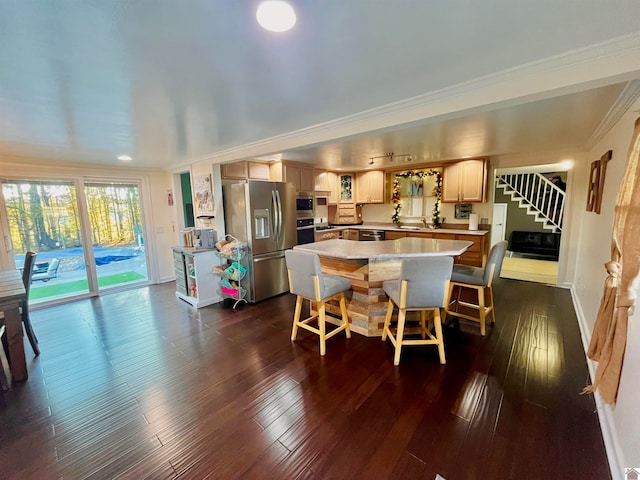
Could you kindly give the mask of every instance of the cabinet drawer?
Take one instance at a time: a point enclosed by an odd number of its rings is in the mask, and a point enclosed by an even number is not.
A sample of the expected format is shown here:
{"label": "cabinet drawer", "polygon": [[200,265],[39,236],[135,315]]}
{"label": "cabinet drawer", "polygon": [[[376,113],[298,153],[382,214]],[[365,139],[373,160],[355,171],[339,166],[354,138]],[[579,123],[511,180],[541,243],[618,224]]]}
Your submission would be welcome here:
{"label": "cabinet drawer", "polygon": [[460,263],[463,264],[473,266],[482,267],[482,252],[471,252],[467,251],[460,256]]}

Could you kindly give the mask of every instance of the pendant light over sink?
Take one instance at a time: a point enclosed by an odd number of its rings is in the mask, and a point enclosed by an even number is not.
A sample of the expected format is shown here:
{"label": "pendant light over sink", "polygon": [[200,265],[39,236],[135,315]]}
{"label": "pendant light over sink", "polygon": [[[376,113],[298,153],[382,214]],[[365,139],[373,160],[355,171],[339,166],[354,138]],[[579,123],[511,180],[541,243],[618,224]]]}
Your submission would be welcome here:
{"label": "pendant light over sink", "polygon": [[288,2],[281,0],[268,0],[260,3],[257,9],[256,18],[260,25],[267,30],[275,32],[284,32],[289,30],[296,24],[296,15],[292,7]]}

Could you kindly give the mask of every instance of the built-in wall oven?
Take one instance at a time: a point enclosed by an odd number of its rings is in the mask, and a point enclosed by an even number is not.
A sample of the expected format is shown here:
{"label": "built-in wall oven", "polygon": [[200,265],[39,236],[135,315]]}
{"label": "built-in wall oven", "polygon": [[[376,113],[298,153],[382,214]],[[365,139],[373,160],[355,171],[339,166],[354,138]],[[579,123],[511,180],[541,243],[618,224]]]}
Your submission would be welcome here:
{"label": "built-in wall oven", "polygon": [[298,192],[296,199],[297,235],[297,244],[304,244],[314,242],[314,235],[315,229],[314,225],[315,211],[314,193]]}
{"label": "built-in wall oven", "polygon": [[298,245],[310,243],[314,242],[315,233],[314,218],[297,218],[297,243]]}

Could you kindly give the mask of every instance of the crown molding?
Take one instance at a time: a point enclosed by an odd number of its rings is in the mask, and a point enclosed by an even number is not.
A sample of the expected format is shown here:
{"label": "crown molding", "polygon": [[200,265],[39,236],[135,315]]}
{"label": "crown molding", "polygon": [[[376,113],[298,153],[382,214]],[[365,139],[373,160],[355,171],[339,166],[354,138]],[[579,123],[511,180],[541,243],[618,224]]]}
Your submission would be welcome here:
{"label": "crown molding", "polygon": [[626,85],[614,103],[586,143],[586,150],[591,150],[597,143],[601,141],[604,137],[622,117],[634,104],[640,97],[640,78],[630,82]]}
{"label": "crown molding", "polygon": [[435,118],[440,119],[534,101],[615,83],[637,79],[640,74],[640,32],[635,32],[603,42],[542,59],[396,102],[373,108],[351,115],[242,145],[226,149],[191,160],[181,165],[201,162],[218,163],[274,153],[289,149],[311,146],[370,132]]}

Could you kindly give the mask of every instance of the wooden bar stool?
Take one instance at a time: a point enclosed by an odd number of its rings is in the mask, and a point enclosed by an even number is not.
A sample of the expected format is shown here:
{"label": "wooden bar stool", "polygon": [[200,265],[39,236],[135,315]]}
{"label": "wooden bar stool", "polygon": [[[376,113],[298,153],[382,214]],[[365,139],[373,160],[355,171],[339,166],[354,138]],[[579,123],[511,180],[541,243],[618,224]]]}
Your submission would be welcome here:
{"label": "wooden bar stool", "polygon": [[[451,276],[454,258],[446,256],[429,257],[407,258],[402,261],[400,279],[384,281],[383,288],[389,299],[382,337],[384,342],[388,336],[395,348],[394,365],[399,365],[402,345],[437,345],[441,364],[446,363],[440,312],[440,308],[444,307],[448,302],[449,280]],[[405,332],[406,314],[410,311],[420,311],[420,339],[404,339]],[[390,328],[390,322],[395,304],[399,310],[395,337]],[[432,311],[435,336],[426,328],[426,311]]]}
{"label": "wooden bar stool", "polygon": [[[495,315],[492,288],[493,279],[499,277],[507,246],[507,241],[501,241],[494,245],[491,249],[484,269],[465,265],[454,265],[450,285],[449,298],[450,302],[445,309],[444,320],[448,314],[480,323],[480,332],[483,337],[486,333],[485,325],[487,316],[492,313],[492,323],[495,323]],[[477,294],[477,303],[461,300],[460,297],[463,289],[475,290]],[[478,314],[474,315],[460,311],[460,307],[466,307],[471,312],[477,310]],[[451,300],[455,287],[459,288],[455,299]]]}
{"label": "wooden bar stool", "polygon": [[[295,341],[299,326],[320,336],[320,355],[324,356],[326,351],[326,340],[344,330],[348,339],[351,335],[348,320],[344,292],[351,288],[351,282],[347,279],[334,275],[322,274],[318,255],[310,253],[291,250],[286,250],[285,255],[288,272],[289,284],[291,293],[297,295],[291,340]],[[327,334],[325,316],[326,302],[331,299],[338,299],[342,318],[342,324]],[[304,320],[300,320],[303,298],[317,303],[318,315],[312,315]],[[316,318],[318,322],[318,329],[308,324]]]}

